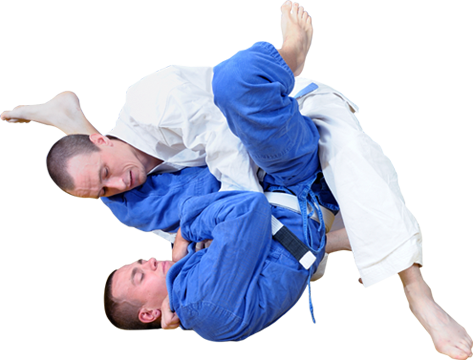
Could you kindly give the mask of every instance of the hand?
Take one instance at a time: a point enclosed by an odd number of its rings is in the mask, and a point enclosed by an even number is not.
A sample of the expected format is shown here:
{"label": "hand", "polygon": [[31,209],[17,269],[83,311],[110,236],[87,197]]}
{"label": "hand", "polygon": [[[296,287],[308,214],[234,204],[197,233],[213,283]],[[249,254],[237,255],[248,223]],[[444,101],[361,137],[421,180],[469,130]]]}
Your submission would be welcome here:
{"label": "hand", "polygon": [[164,329],[174,329],[180,326],[180,321],[176,313],[171,311],[169,303],[169,297],[167,296],[163,301],[161,309],[162,314],[161,319],[161,327]]}
{"label": "hand", "polygon": [[210,246],[213,240],[209,239],[196,243],[196,251],[203,250],[201,249],[208,248]]}
{"label": "hand", "polygon": [[178,232],[177,232],[172,251],[172,261],[176,262],[180,260],[186,256],[188,252],[187,248],[190,243],[190,242],[184,239],[181,234],[181,229],[179,228]]}

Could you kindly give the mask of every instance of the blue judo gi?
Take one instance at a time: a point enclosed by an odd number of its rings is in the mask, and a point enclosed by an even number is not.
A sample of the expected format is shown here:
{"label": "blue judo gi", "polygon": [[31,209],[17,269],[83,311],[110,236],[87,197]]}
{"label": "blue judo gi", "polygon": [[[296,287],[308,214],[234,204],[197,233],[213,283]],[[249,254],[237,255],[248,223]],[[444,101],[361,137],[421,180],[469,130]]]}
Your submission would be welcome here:
{"label": "blue judo gi", "polygon": [[[295,304],[302,294],[311,276],[322,259],[325,247],[324,232],[320,224],[290,210],[270,205],[263,194],[252,192],[220,192],[201,196],[192,196],[179,204],[182,237],[190,241],[189,254],[169,270],[167,281],[171,309],[177,313],[184,329],[192,329],[206,339],[216,341],[241,340],[272,324]],[[258,43],[249,49],[241,52],[214,68],[213,88],[216,104],[227,118],[230,128],[242,141],[257,164],[267,172],[262,187],[267,191],[282,191],[296,194],[303,210],[309,202],[314,209],[320,204],[334,211],[338,210],[337,204],[323,181],[317,152],[319,135],[313,122],[299,113],[297,102],[288,96],[294,84],[293,74],[275,48],[267,43]],[[271,215],[275,216],[312,250],[318,258],[311,269],[307,270],[280,244],[271,238]],[[195,243],[207,239],[215,240],[209,248],[195,252]]]}

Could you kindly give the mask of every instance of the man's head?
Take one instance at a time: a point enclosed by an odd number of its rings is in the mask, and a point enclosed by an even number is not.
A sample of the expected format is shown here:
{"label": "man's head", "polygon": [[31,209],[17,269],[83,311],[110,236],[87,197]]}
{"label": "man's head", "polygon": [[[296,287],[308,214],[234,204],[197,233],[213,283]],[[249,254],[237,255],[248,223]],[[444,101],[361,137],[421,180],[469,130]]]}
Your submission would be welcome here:
{"label": "man's head", "polygon": [[105,288],[104,301],[105,311],[112,324],[121,329],[149,329],[161,327],[161,312],[163,300],[167,297],[166,276],[169,269],[174,263],[170,261],[160,261],[153,258],[147,261],[142,260],[126,265],[115,271],[109,276]]}
{"label": "man's head", "polygon": [[113,139],[97,134],[91,135],[69,135],[59,140],[51,149],[47,157],[48,170],[53,181],[62,189],[72,195],[80,197],[88,197],[97,198],[103,196],[111,196],[131,189],[145,183],[147,174],[142,153],[138,151],[130,145],[117,139]]}

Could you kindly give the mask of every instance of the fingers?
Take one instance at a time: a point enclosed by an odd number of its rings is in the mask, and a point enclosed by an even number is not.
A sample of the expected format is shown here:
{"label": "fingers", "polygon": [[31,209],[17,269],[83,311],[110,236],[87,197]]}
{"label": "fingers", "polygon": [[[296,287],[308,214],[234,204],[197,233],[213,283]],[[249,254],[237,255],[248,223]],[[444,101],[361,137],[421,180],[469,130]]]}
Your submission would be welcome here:
{"label": "fingers", "polygon": [[205,245],[204,242],[198,242],[197,244],[196,242],[195,250],[196,252],[201,250],[204,249]]}
{"label": "fingers", "polygon": [[180,321],[176,313],[174,312],[169,311],[168,315],[166,315],[166,321],[165,326],[162,326],[162,328],[167,330],[174,329],[178,328],[180,325]]}
{"label": "fingers", "polygon": [[180,321],[176,313],[171,311],[169,303],[169,297],[166,297],[163,301],[161,310],[162,314],[161,321],[161,327],[164,329],[174,329],[180,326]]}
{"label": "fingers", "polygon": [[180,321],[176,313],[171,312],[170,310],[166,312],[163,308],[162,312],[161,327],[166,330],[169,330],[178,328],[180,324]]}

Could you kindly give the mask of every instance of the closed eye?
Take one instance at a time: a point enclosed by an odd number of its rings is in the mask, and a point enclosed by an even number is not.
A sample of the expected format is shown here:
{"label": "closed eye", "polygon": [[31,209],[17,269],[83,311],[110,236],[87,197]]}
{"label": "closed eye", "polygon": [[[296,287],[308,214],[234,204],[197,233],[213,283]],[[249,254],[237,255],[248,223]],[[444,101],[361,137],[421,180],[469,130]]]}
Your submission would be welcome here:
{"label": "closed eye", "polygon": [[[109,174],[109,172],[108,168],[105,167],[104,169],[105,169],[104,179],[108,178]],[[105,198],[106,194],[106,193],[108,189],[105,186],[102,190],[102,196],[104,196]]]}

